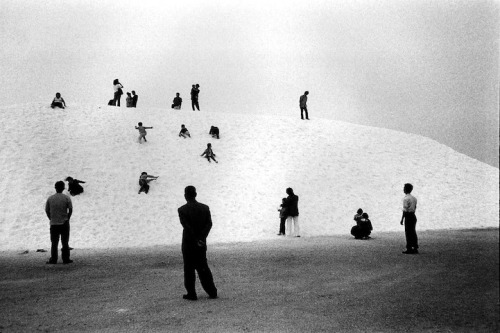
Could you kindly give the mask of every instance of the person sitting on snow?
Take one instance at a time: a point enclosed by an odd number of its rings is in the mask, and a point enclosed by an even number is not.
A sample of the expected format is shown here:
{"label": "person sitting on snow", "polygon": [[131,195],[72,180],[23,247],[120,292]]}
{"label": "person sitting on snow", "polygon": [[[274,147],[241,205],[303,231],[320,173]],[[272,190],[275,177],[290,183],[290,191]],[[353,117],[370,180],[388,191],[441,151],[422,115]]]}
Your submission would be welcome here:
{"label": "person sitting on snow", "polygon": [[155,180],[159,177],[157,176],[148,175],[147,172],[142,172],[140,176],[139,182],[140,188],[138,194],[142,193],[140,192],[144,192],[147,194],[149,190],[149,185],[150,184],[147,184],[153,180]]}
{"label": "person sitting on snow", "polygon": [[75,179],[71,177],[68,177],[65,179],[68,183],[68,192],[73,196],[78,195],[84,192],[84,190],[82,186],[79,184],[84,183],[85,183],[85,181],[81,181],[77,179]]}
{"label": "person sitting on snow", "polygon": [[211,162],[210,159],[212,159],[217,163],[219,162],[213,157],[217,156],[213,153],[211,146],[211,143],[209,143],[207,144],[207,148],[200,157],[205,155],[205,156],[209,162]]}
{"label": "person sitting on snow", "polygon": [[62,98],[60,93],[58,92],[57,92],[55,97],[52,102],[51,105],[52,108],[58,107],[64,109],[66,107],[64,99]]}
{"label": "person sitting on snow", "polygon": [[186,137],[191,137],[189,132],[183,123],[181,126],[181,129],[179,133],[179,137],[188,138]]}

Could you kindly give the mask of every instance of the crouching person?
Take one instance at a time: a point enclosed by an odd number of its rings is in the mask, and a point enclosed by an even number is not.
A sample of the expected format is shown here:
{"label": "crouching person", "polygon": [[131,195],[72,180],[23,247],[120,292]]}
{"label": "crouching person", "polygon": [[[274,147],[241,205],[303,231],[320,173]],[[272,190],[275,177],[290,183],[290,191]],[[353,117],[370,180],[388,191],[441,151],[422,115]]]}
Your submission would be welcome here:
{"label": "crouching person", "polygon": [[140,188],[138,194],[139,194],[142,192],[148,193],[150,187],[149,184],[152,180],[155,180],[159,177],[157,176],[148,175],[146,172],[142,172],[140,176],[139,182]]}
{"label": "crouching person", "polygon": [[53,100],[51,104],[51,108],[59,107],[60,108],[65,109],[66,106],[65,103],[64,99],[62,98],[60,93],[58,92]]}
{"label": "crouching person", "polygon": [[209,136],[210,135],[214,138],[220,139],[219,138],[219,131],[218,127],[212,126],[211,127],[209,132]]}

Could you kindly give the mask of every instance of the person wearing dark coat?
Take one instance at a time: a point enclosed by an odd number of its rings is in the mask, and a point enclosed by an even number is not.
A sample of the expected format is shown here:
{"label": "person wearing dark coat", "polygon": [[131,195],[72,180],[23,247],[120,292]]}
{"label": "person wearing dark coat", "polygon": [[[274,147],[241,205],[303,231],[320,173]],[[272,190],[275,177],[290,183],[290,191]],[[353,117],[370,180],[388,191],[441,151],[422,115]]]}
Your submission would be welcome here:
{"label": "person wearing dark coat", "polygon": [[199,106],[198,99],[199,91],[200,93],[199,86],[200,88],[199,84],[195,84],[197,85],[192,85],[191,96],[192,103],[192,107],[193,111],[195,111],[195,106],[197,110],[200,111]]}
{"label": "person wearing dark coat", "polygon": [[210,135],[214,138],[220,139],[219,138],[219,128],[214,126],[211,126],[209,133],[209,135]]}
{"label": "person wearing dark coat", "polygon": [[184,194],[187,203],[179,208],[178,211],[180,222],[183,228],[182,245],[182,250],[184,265],[184,283],[187,294],[183,295],[183,299],[193,300],[197,300],[197,295],[195,285],[196,276],[194,272],[197,272],[202,286],[210,298],[217,298],[217,289],[214,283],[212,273],[208,265],[206,256],[207,248],[207,244],[206,240],[212,227],[212,221],[209,207],[196,201],[197,192],[195,186],[186,186]]}
{"label": "person wearing dark coat", "polygon": [[84,183],[85,183],[85,181],[81,181],[77,179],[73,179],[72,177],[68,177],[65,179],[68,183],[68,192],[73,196],[78,195],[84,192],[84,190],[82,186],[79,184]]}
{"label": "person wearing dark coat", "polygon": [[[287,219],[286,221],[287,223],[286,230],[288,230],[288,235],[291,236],[300,237],[299,213],[298,207],[298,203],[299,197],[295,195],[292,188],[286,188],[286,192],[288,196],[285,201],[284,206],[286,210]],[[293,222],[293,233],[292,230],[292,220]]]}
{"label": "person wearing dark coat", "polygon": [[172,109],[180,110],[181,108],[182,102],[182,98],[180,97],[180,93],[176,93],[176,97],[173,100]]}
{"label": "person wearing dark coat", "polygon": [[134,90],[132,92],[132,107],[136,108],[138,100],[138,96]]}

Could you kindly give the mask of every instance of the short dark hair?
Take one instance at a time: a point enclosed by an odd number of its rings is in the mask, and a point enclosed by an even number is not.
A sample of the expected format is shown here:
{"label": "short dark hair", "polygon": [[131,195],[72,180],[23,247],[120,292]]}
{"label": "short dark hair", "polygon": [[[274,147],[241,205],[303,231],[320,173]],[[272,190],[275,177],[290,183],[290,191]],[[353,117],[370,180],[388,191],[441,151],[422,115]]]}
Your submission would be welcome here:
{"label": "short dark hair", "polygon": [[197,197],[196,188],[194,186],[190,185],[186,187],[184,191],[185,195],[185,197],[189,199],[193,199]]}
{"label": "short dark hair", "polygon": [[286,189],[286,193],[290,195],[293,195],[294,194],[293,189],[289,187],[289,188]]}
{"label": "short dark hair", "polygon": [[360,207],[357,211],[357,214],[362,214],[363,212],[363,211]]}
{"label": "short dark hair", "polygon": [[143,125],[142,122],[139,122],[138,125],[141,126]]}
{"label": "short dark hair", "polygon": [[369,218],[369,215],[367,213],[363,213],[362,216],[364,218]]}
{"label": "short dark hair", "polygon": [[303,94],[308,95],[309,93],[309,91],[305,91],[305,93]]}
{"label": "short dark hair", "polygon": [[413,189],[413,185],[409,183],[406,183],[404,186],[404,192],[407,193],[411,193]]}
{"label": "short dark hair", "polygon": [[56,192],[61,193],[65,188],[65,183],[62,181],[57,181],[55,184],[55,186]]}

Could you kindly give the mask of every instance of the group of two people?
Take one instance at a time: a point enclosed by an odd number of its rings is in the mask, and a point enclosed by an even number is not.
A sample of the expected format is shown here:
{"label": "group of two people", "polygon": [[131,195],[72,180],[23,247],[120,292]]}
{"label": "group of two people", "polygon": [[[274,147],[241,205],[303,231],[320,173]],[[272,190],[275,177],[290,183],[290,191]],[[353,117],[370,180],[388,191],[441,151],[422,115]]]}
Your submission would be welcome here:
{"label": "group of two people", "polygon": [[[198,84],[194,84],[192,85],[191,94],[191,99],[193,112],[196,108],[199,112],[199,103],[198,99],[200,90],[200,85]],[[182,105],[182,98],[180,97],[180,93],[177,92],[175,97],[171,106],[171,108],[176,110],[180,110]]]}
{"label": "group of two people", "polygon": [[287,188],[286,191],[288,197],[282,199],[282,203],[278,209],[279,212],[280,222],[279,232],[278,235],[285,236],[286,234],[286,230],[288,230],[288,235],[291,236],[300,237],[299,213],[298,206],[298,202],[299,198],[294,192],[292,188]]}

